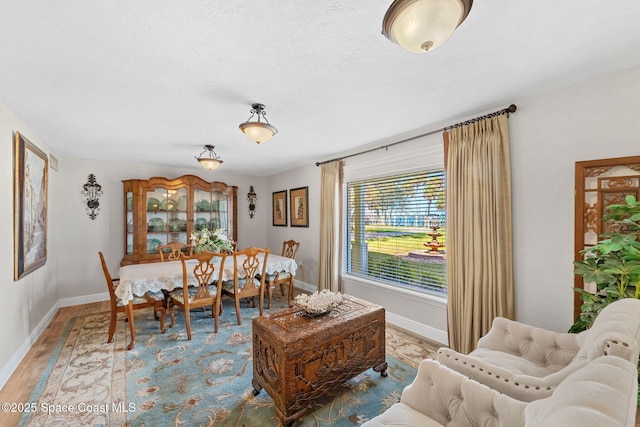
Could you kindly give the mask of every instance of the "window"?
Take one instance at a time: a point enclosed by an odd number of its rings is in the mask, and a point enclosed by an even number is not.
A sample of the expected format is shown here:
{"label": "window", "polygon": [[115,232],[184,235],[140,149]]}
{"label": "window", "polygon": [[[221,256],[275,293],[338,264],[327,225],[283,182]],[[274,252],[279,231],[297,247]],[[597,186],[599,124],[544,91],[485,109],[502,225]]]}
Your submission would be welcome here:
{"label": "window", "polygon": [[346,237],[348,245],[346,269],[350,274],[397,286],[444,295],[446,291],[446,273],[445,190],[443,169],[413,174],[357,181],[347,183],[347,224]]}

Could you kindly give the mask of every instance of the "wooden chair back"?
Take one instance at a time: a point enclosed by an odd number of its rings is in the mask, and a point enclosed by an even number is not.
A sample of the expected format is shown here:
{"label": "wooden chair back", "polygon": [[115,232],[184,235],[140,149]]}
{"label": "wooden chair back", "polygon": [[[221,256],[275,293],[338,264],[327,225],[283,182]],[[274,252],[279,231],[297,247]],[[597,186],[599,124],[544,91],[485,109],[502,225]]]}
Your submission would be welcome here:
{"label": "wooden chair back", "polygon": [[[264,279],[266,275],[266,264],[270,250],[252,247],[234,253],[234,286],[235,292],[239,294],[241,298],[254,296],[259,294],[264,285]],[[259,275],[262,279],[255,279]],[[264,258],[260,257],[263,253]]]}
{"label": "wooden chair back", "polygon": [[119,281],[119,279],[114,279],[112,278],[107,266],[105,260],[103,253],[99,251],[99,256],[106,281],[110,297],[112,308],[112,310],[115,309],[117,302],[117,298],[115,294],[115,289],[117,285],[113,282]]}
{"label": "wooden chair back", "polygon": [[[268,308],[270,308],[273,294],[273,290],[276,286],[280,286],[281,293],[284,297],[284,289],[286,285],[289,291],[288,296],[288,305],[291,306],[291,302],[293,295],[293,276],[288,273],[280,272],[273,275],[268,276],[266,280],[266,285],[268,300]],[[301,243],[293,240],[288,240],[283,242],[282,252],[282,256],[296,260],[295,259]]]}
{"label": "wooden chair back", "polygon": [[161,262],[170,261],[178,261],[186,256],[188,257],[192,255],[192,246],[188,244],[180,242],[171,242],[164,245],[158,245],[158,251],[160,254]]}
{"label": "wooden chair back", "polygon": [[[224,253],[218,253],[206,251],[181,258],[183,275],[183,291],[185,294],[185,299],[191,307],[201,306],[203,300],[209,301],[213,301],[215,297],[211,297],[210,286],[217,287],[216,295],[220,296],[223,278],[224,265],[227,255]],[[195,295],[191,299],[186,298],[189,292],[188,273],[189,268],[192,271],[196,279],[196,290]],[[187,260],[197,260],[196,266],[189,267]]]}
{"label": "wooden chair back", "polygon": [[[119,283],[119,278],[112,278],[105,261],[103,253],[99,251],[99,256],[106,281],[110,297],[110,303],[111,315],[108,336],[108,343],[112,342],[115,331],[117,318],[117,313],[125,313],[129,307],[131,311],[150,307],[154,307],[154,316],[160,312],[160,328],[163,333],[165,331],[164,324],[164,317],[165,313],[164,304],[164,298],[152,298],[148,293],[141,297],[134,298],[131,304],[125,304],[116,296],[115,292],[116,288]],[[133,348],[135,333],[133,322],[129,323],[131,341],[127,348],[129,350]]]}
{"label": "wooden chair back", "polygon": [[[227,254],[205,251],[186,257],[181,257],[183,284],[182,289],[177,289],[169,293],[169,312],[171,316],[172,326],[175,322],[172,306],[177,305],[183,309],[188,340],[191,340],[191,308],[211,307],[214,320],[214,332],[218,333],[218,320],[220,312],[220,301],[222,289],[224,265]],[[196,281],[195,285],[190,286],[189,279],[190,273],[194,274]]]}
{"label": "wooden chair back", "polygon": [[238,324],[241,325],[240,308],[240,299],[259,296],[259,307],[260,317],[263,313],[264,294],[265,284],[266,268],[268,257],[270,250],[252,247],[233,253],[234,267],[233,280],[223,283],[223,295],[234,297]]}
{"label": "wooden chair back", "polygon": [[282,256],[284,256],[288,258],[295,259],[301,243],[293,240],[288,240],[283,243],[282,254]]}

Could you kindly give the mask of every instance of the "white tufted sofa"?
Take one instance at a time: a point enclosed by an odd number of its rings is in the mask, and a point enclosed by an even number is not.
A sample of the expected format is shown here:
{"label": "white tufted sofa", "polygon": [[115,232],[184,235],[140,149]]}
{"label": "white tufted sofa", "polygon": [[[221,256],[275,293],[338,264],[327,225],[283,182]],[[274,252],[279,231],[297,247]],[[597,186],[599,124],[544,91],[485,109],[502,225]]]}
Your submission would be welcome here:
{"label": "white tufted sofa", "polygon": [[558,333],[498,317],[494,319],[491,330],[479,340],[476,349],[467,355],[443,347],[438,351],[437,360],[442,364],[498,391],[522,401],[528,402],[549,396],[554,390],[568,375],[602,355],[615,355],[637,364],[640,350],[640,299],[627,298],[613,302],[603,309],[589,330],[576,334]]}
{"label": "white tufted sofa", "polygon": [[403,392],[400,401],[378,416],[364,423],[363,427],[399,426],[406,427],[432,427],[436,426],[461,427],[520,427],[634,427],[635,421],[637,386],[637,365],[617,356],[602,356],[568,375],[550,397],[527,403],[511,398],[446,367],[433,360],[422,361],[415,379]]}

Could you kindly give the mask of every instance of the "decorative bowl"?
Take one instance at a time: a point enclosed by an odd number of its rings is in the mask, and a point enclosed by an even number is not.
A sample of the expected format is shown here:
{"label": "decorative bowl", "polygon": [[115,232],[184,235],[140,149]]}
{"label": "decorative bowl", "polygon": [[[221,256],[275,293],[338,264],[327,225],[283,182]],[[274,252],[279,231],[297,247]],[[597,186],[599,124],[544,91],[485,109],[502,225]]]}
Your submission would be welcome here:
{"label": "decorative bowl", "polygon": [[195,229],[197,230],[201,230],[208,227],[208,222],[206,218],[197,218],[195,222]]}
{"label": "decorative bowl", "polygon": [[326,289],[309,295],[306,294],[302,294],[295,297],[295,304],[301,308],[307,316],[317,316],[328,313],[339,305],[342,299],[342,294],[332,292]]}
{"label": "decorative bowl", "polygon": [[161,218],[156,218],[151,218],[148,222],[148,227],[149,231],[163,231],[164,229],[164,220]]}
{"label": "decorative bowl", "polygon": [[162,241],[158,240],[160,239],[150,238],[152,239],[147,239],[147,253],[150,254],[158,253],[158,245],[162,245]]}
{"label": "decorative bowl", "polygon": [[160,204],[160,208],[161,210],[170,211],[177,209],[177,202],[172,199],[168,198],[163,200]]}
{"label": "decorative bowl", "polygon": [[183,228],[183,226],[186,226],[185,222],[182,220],[178,218],[170,218],[168,222],[168,227],[169,231],[181,231]]}
{"label": "decorative bowl", "polygon": [[187,209],[187,196],[183,196],[185,195],[181,196],[180,196],[177,201],[177,209],[180,211],[186,211]]}
{"label": "decorative bowl", "polygon": [[196,209],[199,211],[210,211],[210,204],[208,200],[204,199],[202,199],[196,203]]}
{"label": "decorative bowl", "polygon": [[211,218],[209,225],[211,230],[215,230],[220,228],[220,222],[218,218]]}
{"label": "decorative bowl", "polygon": [[155,211],[159,210],[160,206],[160,201],[156,198],[152,197],[147,199],[147,210],[150,211]]}

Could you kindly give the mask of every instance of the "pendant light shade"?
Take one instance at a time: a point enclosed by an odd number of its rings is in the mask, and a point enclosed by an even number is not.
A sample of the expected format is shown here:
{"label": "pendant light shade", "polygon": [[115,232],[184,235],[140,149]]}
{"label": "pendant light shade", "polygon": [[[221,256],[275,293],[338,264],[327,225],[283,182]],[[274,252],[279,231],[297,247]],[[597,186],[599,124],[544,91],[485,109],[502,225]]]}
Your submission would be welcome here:
{"label": "pendant light shade", "polygon": [[[247,121],[239,125],[240,130],[251,140],[258,144],[269,141],[277,132],[277,129],[269,123],[266,118],[266,114],[264,110],[265,106],[263,104],[255,103],[252,104],[251,115]],[[257,121],[250,121],[255,116],[257,116]],[[264,118],[264,122],[260,120]]]}
{"label": "pendant light shade", "polygon": [[432,51],[444,43],[453,33],[456,28],[465,20],[473,4],[473,0],[395,0],[389,8],[383,20],[383,34],[390,40],[395,42],[408,51],[416,53],[422,53]]}
{"label": "pendant light shade", "polygon": [[206,169],[210,170],[214,170],[218,168],[223,162],[217,154],[215,153],[213,145],[204,145],[204,151],[197,157],[195,157],[200,164]]}

